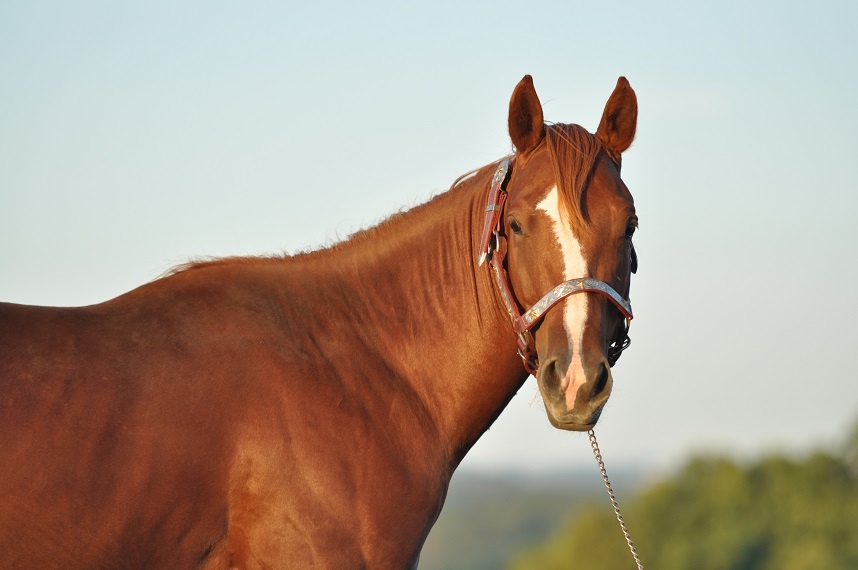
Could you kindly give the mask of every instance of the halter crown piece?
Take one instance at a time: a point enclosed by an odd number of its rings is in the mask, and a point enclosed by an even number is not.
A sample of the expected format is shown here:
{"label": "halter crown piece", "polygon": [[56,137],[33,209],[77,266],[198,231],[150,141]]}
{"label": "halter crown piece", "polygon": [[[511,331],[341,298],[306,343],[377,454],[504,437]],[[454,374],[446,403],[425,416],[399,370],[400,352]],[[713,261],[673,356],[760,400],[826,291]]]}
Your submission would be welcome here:
{"label": "halter crown piece", "polygon": [[531,374],[535,375],[539,365],[538,357],[530,331],[539,324],[548,311],[570,295],[586,292],[604,295],[613,303],[626,319],[624,326],[608,348],[607,355],[610,366],[614,365],[623,350],[629,346],[628,328],[633,315],[630,301],[621,295],[607,283],[590,277],[575,278],[564,282],[552,289],[530,308],[522,312],[512,290],[505,266],[505,249],[501,254],[500,246],[503,235],[501,219],[508,194],[507,188],[515,156],[501,159],[496,171],[489,191],[478,261],[481,266],[487,259],[517,338],[518,352],[526,370]]}

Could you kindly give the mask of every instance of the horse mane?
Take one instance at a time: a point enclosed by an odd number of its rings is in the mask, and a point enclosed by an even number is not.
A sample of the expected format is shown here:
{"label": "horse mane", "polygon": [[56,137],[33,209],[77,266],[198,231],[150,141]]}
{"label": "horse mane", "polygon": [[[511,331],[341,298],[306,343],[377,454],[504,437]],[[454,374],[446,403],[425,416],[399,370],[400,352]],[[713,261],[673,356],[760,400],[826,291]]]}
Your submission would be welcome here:
{"label": "horse mane", "polygon": [[[586,227],[588,220],[585,201],[585,191],[595,165],[604,147],[598,139],[581,126],[574,124],[547,124],[545,141],[550,155],[556,179],[559,185],[561,205],[570,213],[573,224]],[[198,258],[171,268],[161,275],[158,279],[191,270],[225,264],[252,265],[278,263],[291,259],[308,256],[319,257],[339,250],[349,242],[384,231],[395,221],[411,210],[404,210],[394,213],[373,227],[358,230],[344,239],[319,249],[300,252],[293,255],[286,253],[258,256],[231,256],[219,258]],[[453,183],[448,192],[470,183],[485,179],[494,171],[499,161],[494,162],[461,175]],[[413,209],[418,209],[427,204],[420,204]]]}
{"label": "horse mane", "polygon": [[585,192],[598,158],[604,149],[599,139],[577,124],[547,124],[546,129],[546,141],[560,191],[560,202],[571,215],[572,225],[586,226],[589,220],[586,209]]}
{"label": "horse mane", "polygon": [[426,202],[417,205],[412,208],[405,208],[393,213],[370,227],[359,229],[345,237],[316,249],[305,250],[294,253],[284,253],[263,255],[214,257],[200,257],[172,267],[159,276],[156,280],[192,270],[214,266],[230,264],[241,265],[257,265],[274,264],[300,258],[322,257],[338,251],[355,240],[371,238],[381,232],[387,231],[391,226],[395,226],[395,222],[411,212],[426,206],[437,198],[446,194],[467,184],[489,179],[500,161],[495,161],[489,164],[466,173],[455,179],[448,190],[432,197]]}

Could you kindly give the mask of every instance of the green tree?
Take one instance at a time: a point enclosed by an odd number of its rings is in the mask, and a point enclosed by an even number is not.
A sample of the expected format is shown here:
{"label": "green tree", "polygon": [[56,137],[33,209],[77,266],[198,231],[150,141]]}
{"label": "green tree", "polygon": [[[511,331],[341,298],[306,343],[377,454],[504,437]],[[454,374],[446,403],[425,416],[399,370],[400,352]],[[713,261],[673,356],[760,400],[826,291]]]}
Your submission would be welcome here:
{"label": "green tree", "polygon": [[[644,491],[623,513],[645,566],[662,570],[755,570],[858,569],[858,479],[847,460],[818,452],[801,460],[775,456],[744,466],[723,458],[694,458],[675,476]],[[635,566],[610,508],[603,503],[586,509],[562,527],[544,544],[522,553],[510,566],[514,569],[579,567],[634,570]]]}
{"label": "green tree", "polygon": [[856,421],[844,446],[843,454],[846,464],[850,471],[854,476],[858,477],[858,421]]}

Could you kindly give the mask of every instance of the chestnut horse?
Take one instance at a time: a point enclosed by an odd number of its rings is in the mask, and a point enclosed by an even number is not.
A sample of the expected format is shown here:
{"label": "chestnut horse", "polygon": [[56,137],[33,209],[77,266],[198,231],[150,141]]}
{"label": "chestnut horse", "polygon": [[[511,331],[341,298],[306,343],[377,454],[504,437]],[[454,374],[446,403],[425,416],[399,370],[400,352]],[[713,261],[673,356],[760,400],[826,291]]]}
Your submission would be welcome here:
{"label": "chestnut horse", "polygon": [[[527,75],[511,95],[508,125],[516,156],[482,168],[427,203],[322,251],[275,258],[234,258],[194,263],[105,303],[75,309],[0,304],[0,565],[4,568],[353,568],[406,568],[416,565],[425,538],[440,513],[452,472],[534,370],[551,424],[562,429],[585,431],[595,424],[612,388],[610,367],[626,339],[630,274],[636,262],[630,238],[637,224],[631,196],[620,177],[620,156],[634,138],[637,110],[636,95],[623,77],[618,81],[594,136],[577,125],[545,124],[539,99]],[[535,314],[535,324],[518,325]]]}

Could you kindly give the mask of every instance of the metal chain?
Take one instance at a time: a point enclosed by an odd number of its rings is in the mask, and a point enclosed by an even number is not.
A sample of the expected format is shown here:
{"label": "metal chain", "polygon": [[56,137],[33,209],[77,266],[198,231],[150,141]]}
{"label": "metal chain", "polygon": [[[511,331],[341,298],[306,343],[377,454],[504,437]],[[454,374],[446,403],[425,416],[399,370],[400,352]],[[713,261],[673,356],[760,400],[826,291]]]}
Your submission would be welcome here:
{"label": "metal chain", "polygon": [[634,546],[620,510],[609,480],[601,454],[594,431],[592,429],[588,431],[589,440],[608,494],[616,516],[628,546],[637,566],[638,570],[643,570],[644,567]]}

